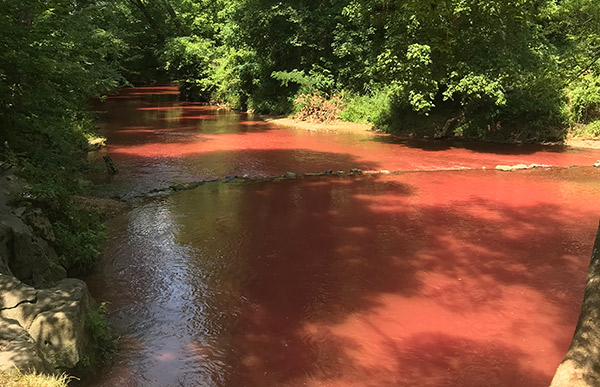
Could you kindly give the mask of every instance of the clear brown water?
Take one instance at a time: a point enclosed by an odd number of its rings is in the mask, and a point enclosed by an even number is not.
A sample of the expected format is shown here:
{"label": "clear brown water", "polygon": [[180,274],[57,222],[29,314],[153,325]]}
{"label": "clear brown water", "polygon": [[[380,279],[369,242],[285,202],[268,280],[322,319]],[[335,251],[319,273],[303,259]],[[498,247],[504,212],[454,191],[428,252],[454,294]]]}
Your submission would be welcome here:
{"label": "clear brown water", "polygon": [[[115,360],[86,385],[98,386],[547,386],[571,339],[577,318],[590,254],[600,212],[600,171],[589,166],[600,157],[599,151],[541,147],[402,142],[369,133],[319,133],[274,127],[250,115],[176,102],[176,90],[168,87],[127,90],[105,102],[102,129],[111,144],[106,151],[121,169],[115,177],[97,178],[111,184],[99,190],[105,194],[128,197],[179,182],[232,175],[262,177],[287,171],[304,172],[357,168],[418,171],[399,174],[352,177],[315,177],[275,182],[212,183],[167,196],[136,201],[132,211],[108,222],[109,237],[99,270],[88,279],[95,298],[110,301],[110,318],[123,338]],[[519,162],[583,167],[506,173],[489,170],[427,172],[432,169],[492,166]]]}

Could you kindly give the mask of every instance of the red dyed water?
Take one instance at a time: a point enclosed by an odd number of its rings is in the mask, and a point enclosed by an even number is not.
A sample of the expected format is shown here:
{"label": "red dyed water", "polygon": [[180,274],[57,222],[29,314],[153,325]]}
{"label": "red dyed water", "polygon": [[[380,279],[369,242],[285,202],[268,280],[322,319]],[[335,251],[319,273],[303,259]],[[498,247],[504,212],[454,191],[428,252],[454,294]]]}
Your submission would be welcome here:
{"label": "red dyed water", "polygon": [[[314,177],[274,182],[209,183],[192,190],[138,202],[132,211],[111,221],[101,267],[88,281],[95,298],[110,301],[110,318],[123,338],[115,362],[102,372],[92,386],[193,386],[547,386],[570,341],[576,323],[599,213],[600,171],[585,167],[504,173],[491,170],[422,172],[354,177]],[[589,165],[600,158],[600,152],[537,147],[394,142],[388,137],[367,133],[328,134],[274,127],[250,115],[172,101],[174,88],[128,90],[106,102],[103,129],[111,145],[106,150],[122,171],[110,179],[109,193],[141,192],[175,182],[230,175],[263,176],[287,171],[304,172],[351,168],[401,170],[492,166],[499,164]]]}

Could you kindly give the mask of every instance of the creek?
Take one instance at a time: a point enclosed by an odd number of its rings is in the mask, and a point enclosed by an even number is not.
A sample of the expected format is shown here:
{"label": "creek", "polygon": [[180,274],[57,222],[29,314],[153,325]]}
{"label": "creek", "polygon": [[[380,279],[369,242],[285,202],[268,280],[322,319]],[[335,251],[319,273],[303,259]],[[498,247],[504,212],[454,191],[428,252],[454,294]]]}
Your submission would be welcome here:
{"label": "creek", "polygon": [[[600,157],[600,151],[556,146],[482,144],[403,140],[372,132],[346,131],[327,133],[279,127],[255,115],[179,101],[176,87],[168,86],[126,89],[100,104],[101,131],[110,145],[92,157],[111,156],[120,173],[94,176],[99,194],[131,201],[133,209],[107,222],[108,237],[98,269],[86,279],[95,299],[109,301],[109,319],[121,337],[115,360],[100,371],[89,386],[547,386],[569,345],[579,313],[591,251],[600,215],[600,170],[592,166]],[[193,189],[152,196],[174,185],[229,177],[227,182],[207,182]],[[554,167],[505,172],[493,170],[496,165],[537,164]],[[309,176],[301,174],[360,168],[365,174]],[[299,175],[293,178],[273,179],[289,171]]]}

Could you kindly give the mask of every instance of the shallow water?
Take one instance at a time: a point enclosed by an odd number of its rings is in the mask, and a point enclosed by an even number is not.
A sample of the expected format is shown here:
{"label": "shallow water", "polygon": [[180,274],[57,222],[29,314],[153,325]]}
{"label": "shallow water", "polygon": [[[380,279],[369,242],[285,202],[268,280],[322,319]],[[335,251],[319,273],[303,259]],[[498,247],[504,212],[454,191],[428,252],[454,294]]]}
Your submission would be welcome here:
{"label": "shallow water", "polygon": [[[88,279],[94,297],[110,302],[109,317],[123,338],[116,360],[87,385],[106,386],[547,386],[570,341],[578,316],[592,244],[600,212],[600,171],[589,166],[600,157],[600,152],[556,147],[480,145],[427,142],[395,142],[389,137],[368,133],[319,133],[275,127],[252,116],[205,106],[176,103],[175,88],[128,89],[103,103],[102,129],[111,144],[106,151],[121,170],[116,176],[95,178],[110,184],[98,190],[104,194],[129,197],[180,182],[232,175],[262,177],[287,171],[308,172],[356,168],[416,171],[393,175],[309,177],[275,182],[208,183],[196,189],[136,202],[132,211],[108,222],[109,235],[98,271]],[[533,163],[583,167],[503,172],[484,170],[429,172],[433,169],[476,167]]]}

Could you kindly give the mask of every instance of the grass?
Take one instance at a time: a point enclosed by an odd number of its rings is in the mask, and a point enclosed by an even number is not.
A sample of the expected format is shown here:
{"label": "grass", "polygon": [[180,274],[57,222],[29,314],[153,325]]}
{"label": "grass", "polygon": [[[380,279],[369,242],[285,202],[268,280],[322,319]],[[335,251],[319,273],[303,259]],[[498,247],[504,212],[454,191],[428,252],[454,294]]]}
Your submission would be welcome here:
{"label": "grass", "polygon": [[578,124],[574,126],[571,130],[571,134],[574,138],[587,139],[600,139],[600,120],[596,120],[588,124]]}
{"label": "grass", "polygon": [[9,371],[4,371],[0,372],[0,386],[7,387],[67,387],[68,383],[74,378],[65,374],[59,375],[50,375],[39,373],[24,373],[16,369]]}

